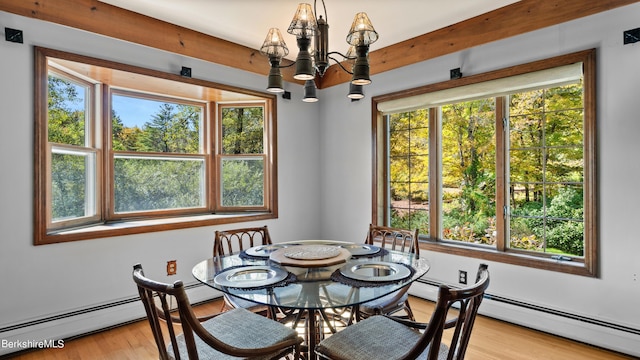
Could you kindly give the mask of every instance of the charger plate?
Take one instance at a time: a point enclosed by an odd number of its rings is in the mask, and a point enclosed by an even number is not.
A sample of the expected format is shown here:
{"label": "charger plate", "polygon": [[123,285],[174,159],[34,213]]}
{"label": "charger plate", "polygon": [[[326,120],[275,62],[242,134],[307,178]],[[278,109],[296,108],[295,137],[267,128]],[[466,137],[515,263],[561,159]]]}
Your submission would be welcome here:
{"label": "charger plate", "polygon": [[254,266],[246,266],[230,269],[223,271],[214,277],[214,283],[222,286],[238,288],[256,288],[271,285],[279,282],[287,278],[288,272],[281,268],[264,265],[256,265]]}
{"label": "charger plate", "polygon": [[340,269],[340,273],[344,276],[348,278],[362,281],[381,282],[394,281],[401,280],[410,276],[412,271],[406,266],[398,263],[375,261],[370,262],[349,262]]}
{"label": "charger plate", "polygon": [[250,256],[260,257],[264,257],[268,258],[271,253],[279,249],[287,247],[292,246],[292,244],[271,244],[267,245],[262,245],[253,247],[246,250],[245,253]]}

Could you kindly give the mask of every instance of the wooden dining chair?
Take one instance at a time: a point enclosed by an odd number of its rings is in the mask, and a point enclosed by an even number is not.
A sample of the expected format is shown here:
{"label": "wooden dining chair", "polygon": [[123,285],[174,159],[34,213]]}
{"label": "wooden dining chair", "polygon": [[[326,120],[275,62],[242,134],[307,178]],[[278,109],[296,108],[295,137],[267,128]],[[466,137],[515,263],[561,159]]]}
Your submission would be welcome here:
{"label": "wooden dining chair", "polygon": [[[378,315],[372,316],[345,329],[320,342],[315,349],[316,354],[323,358],[333,360],[368,360],[372,359],[401,360],[423,359],[432,360],[460,360],[464,358],[477,313],[485,292],[489,285],[489,273],[486,264],[481,264],[478,271],[478,279],[474,285],[464,288],[453,288],[440,284],[437,302],[429,322],[425,324],[389,316]],[[442,338],[445,330],[452,332],[450,341],[443,342]],[[448,315],[455,316],[448,321]]]}
{"label": "wooden dining chair", "polygon": [[[371,245],[376,245],[388,249],[411,253],[419,255],[418,233],[418,229],[413,230],[409,230],[380,226],[375,226],[370,223],[369,230],[365,243]],[[407,314],[404,317],[414,321],[415,319],[413,312],[409,304],[408,297],[409,285],[399,290],[375,300],[359,305],[355,310],[355,320],[359,321],[367,317],[374,315],[391,315],[403,311]]]}
{"label": "wooden dining chair", "polygon": [[[182,283],[178,280],[172,284],[161,283],[145,277],[143,269],[139,263],[133,266],[133,279],[137,286],[156,342],[161,360],[176,359],[184,359],[195,360],[200,358],[221,360],[226,359],[279,359],[284,356],[292,356],[294,360],[299,359],[300,345],[302,340],[295,331],[277,322],[243,309],[235,309],[204,318],[196,318]],[[172,298],[176,300],[178,317],[171,308]],[[180,325],[183,333],[177,334],[176,325]],[[170,344],[165,344],[165,334],[168,334]]]}
{"label": "wooden dining chair", "polygon": [[[215,231],[213,250],[213,257],[222,256],[240,252],[255,246],[272,244],[269,232],[266,225],[261,227],[252,227]],[[274,317],[274,311],[265,305],[259,304],[233,296],[225,293],[222,311],[235,308],[243,308],[267,317]]]}

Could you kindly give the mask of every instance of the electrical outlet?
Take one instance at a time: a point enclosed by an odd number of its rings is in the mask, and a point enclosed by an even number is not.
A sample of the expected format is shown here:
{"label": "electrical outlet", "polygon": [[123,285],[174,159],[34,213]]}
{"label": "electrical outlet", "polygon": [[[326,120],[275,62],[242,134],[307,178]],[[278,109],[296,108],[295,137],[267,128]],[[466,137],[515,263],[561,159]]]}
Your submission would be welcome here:
{"label": "electrical outlet", "polygon": [[167,266],[166,268],[167,272],[167,276],[169,276],[176,275],[177,271],[177,261],[175,260],[169,260],[171,261],[167,261]]}
{"label": "electrical outlet", "polygon": [[459,283],[462,284],[467,284],[467,272],[462,270],[459,270]]}

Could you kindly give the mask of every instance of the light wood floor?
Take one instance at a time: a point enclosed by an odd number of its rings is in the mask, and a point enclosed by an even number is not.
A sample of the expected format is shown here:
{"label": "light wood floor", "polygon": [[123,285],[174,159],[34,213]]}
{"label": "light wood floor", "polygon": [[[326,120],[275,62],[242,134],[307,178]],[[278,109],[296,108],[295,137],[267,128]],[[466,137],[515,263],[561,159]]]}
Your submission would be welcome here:
{"label": "light wood floor", "polygon": [[[584,344],[481,316],[478,316],[467,352],[466,360],[512,360],[570,360],[574,359],[587,360],[611,360],[634,359],[634,357],[608,351]],[[104,360],[135,360],[158,359],[157,350],[147,320],[67,341],[63,349],[49,349],[24,352],[12,358],[18,360],[62,359],[67,360],[79,359]],[[431,302],[416,298],[411,298],[411,304],[418,321],[428,321],[433,306]],[[204,314],[220,310],[221,301],[215,301],[196,307],[196,314]]]}

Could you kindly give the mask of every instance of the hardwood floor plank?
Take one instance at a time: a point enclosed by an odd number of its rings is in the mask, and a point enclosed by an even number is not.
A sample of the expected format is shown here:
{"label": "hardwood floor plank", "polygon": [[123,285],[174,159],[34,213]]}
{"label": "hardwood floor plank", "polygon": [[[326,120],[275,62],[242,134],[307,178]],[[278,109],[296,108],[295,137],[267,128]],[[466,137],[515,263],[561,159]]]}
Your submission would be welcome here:
{"label": "hardwood floor plank", "polygon": [[[592,360],[628,360],[636,358],[527,328],[482,316],[478,316],[476,320],[465,360],[542,360],[564,360],[569,359]],[[63,349],[44,349],[20,353],[10,358],[17,360],[88,360],[154,360],[158,358],[158,352],[148,322],[144,320],[94,334],[67,341]],[[410,302],[417,321],[428,321],[433,307],[433,303],[419,298],[411,297]],[[215,313],[220,311],[222,299],[196,306],[195,311],[197,315]]]}

